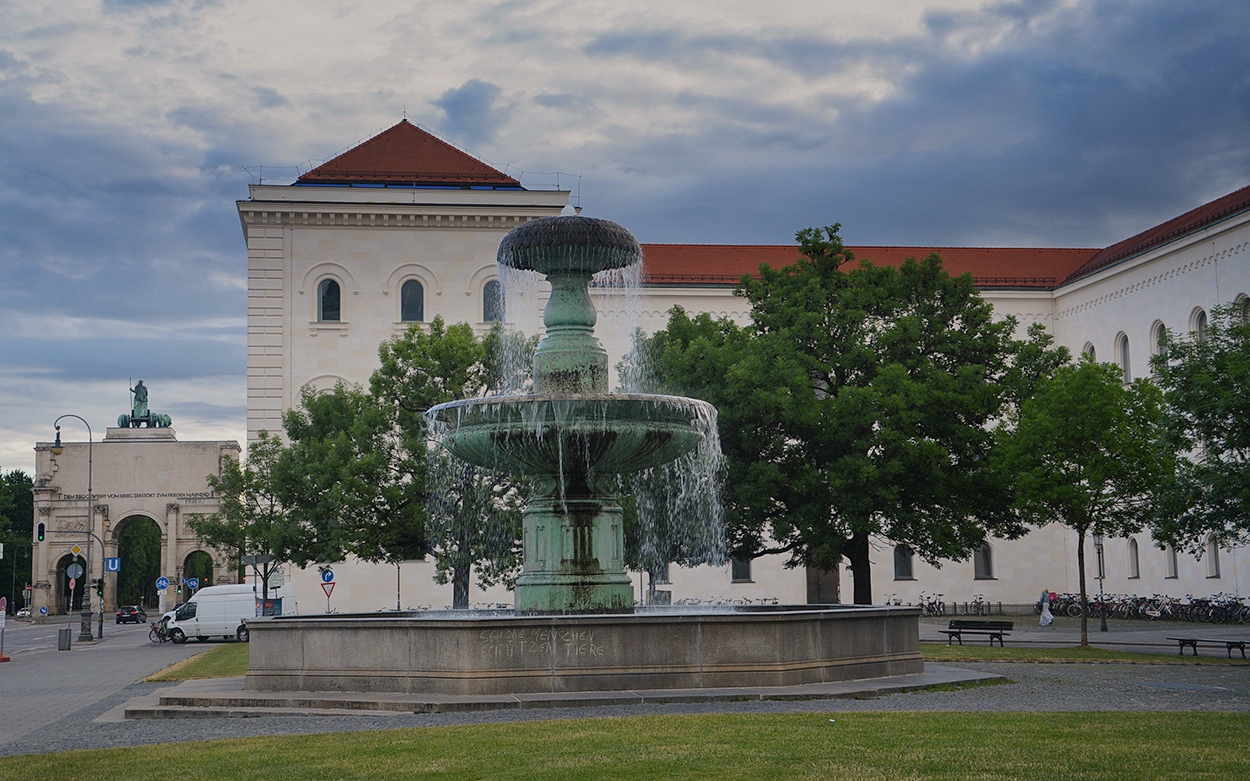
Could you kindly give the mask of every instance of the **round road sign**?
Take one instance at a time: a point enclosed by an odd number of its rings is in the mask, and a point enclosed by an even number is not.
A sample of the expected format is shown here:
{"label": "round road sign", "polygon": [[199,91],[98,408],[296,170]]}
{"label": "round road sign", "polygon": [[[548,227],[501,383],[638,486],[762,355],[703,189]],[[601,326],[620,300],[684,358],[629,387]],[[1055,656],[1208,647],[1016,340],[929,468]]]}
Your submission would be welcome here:
{"label": "round road sign", "polygon": [[67,574],[72,578],[76,578],[81,577],[84,573],[84,569],[82,565],[74,562],[67,567]]}
{"label": "round road sign", "polygon": [[199,582],[197,578],[191,578],[187,580],[187,584],[191,590],[196,590],[199,588]]}
{"label": "round road sign", "polygon": [[46,616],[48,613],[48,608],[46,607],[40,607],[39,610],[40,614]]}
{"label": "round road sign", "polygon": [[330,583],[334,581],[334,574],[331,569],[328,568],[321,573],[321,578],[324,583]]}
{"label": "round road sign", "polygon": [[155,586],[156,585],[157,589],[162,590],[168,589],[170,582],[167,577],[162,576],[157,578]]}

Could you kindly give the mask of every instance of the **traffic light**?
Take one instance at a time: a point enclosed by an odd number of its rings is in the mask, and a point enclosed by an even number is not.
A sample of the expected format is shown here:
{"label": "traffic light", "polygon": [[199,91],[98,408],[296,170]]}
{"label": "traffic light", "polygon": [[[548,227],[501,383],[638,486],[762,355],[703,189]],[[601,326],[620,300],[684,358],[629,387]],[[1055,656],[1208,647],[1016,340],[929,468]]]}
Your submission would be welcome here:
{"label": "traffic light", "polygon": [[183,594],[182,593],[182,586],[180,582],[177,587],[176,593],[179,595]]}
{"label": "traffic light", "polygon": [[95,587],[97,596],[103,597],[104,593],[104,578],[100,578],[95,580],[93,584]]}
{"label": "traffic light", "polygon": [[37,540],[41,542],[45,540],[46,527],[45,523],[41,522],[37,524]]}

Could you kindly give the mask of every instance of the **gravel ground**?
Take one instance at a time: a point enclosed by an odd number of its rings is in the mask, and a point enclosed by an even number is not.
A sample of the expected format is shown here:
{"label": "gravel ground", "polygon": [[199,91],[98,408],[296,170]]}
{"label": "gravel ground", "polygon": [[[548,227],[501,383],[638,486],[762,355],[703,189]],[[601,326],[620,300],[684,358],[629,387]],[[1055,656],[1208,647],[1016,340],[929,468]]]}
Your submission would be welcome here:
{"label": "gravel ground", "polygon": [[891,695],[874,699],[655,705],[444,714],[332,717],[263,717],[259,718],[150,721],[116,721],[117,709],[129,701],[165,685],[136,683],[67,717],[11,743],[0,743],[0,755],[8,755],[284,734],[299,734],[539,720],[670,714],[806,712],[921,711],[1189,711],[1250,712],[1250,666],[1204,666],[1190,665],[980,663],[944,665],[997,673],[1013,681],[1009,684],[987,685],[952,691],[931,691]]}

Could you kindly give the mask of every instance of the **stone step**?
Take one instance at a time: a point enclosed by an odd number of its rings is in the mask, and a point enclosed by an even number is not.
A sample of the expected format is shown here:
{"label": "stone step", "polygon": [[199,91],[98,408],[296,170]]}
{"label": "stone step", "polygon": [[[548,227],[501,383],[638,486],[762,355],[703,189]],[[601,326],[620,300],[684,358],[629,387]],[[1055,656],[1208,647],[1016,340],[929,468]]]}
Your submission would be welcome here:
{"label": "stone step", "polygon": [[302,708],[231,706],[194,706],[158,704],[154,706],[143,706],[127,707],[123,713],[126,720],[151,719],[202,719],[225,718],[251,718],[271,716],[289,717],[396,716],[399,712],[320,708]]}

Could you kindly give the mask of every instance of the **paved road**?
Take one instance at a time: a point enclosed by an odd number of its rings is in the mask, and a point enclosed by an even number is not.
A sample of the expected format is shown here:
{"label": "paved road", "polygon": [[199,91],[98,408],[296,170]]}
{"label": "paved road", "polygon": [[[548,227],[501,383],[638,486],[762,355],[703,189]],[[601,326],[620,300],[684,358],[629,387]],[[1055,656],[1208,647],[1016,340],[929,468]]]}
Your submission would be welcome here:
{"label": "paved road", "polygon": [[[120,713],[129,700],[154,693],[167,685],[134,682],[173,661],[206,648],[195,644],[154,646],[146,641],[146,628],[107,626],[105,642],[89,648],[78,645],[70,652],[55,652],[55,634],[50,647],[19,652],[12,663],[0,665],[0,755],[7,755],[276,734],[301,734],[528,720],[686,713],[735,712],[971,711],[1190,711],[1250,712],[1250,664],[1226,666],[1114,664],[975,664],[955,665],[1004,675],[1014,683],[952,691],[926,691],[864,700],[778,701],[587,708],[446,714],[414,714],[325,717],[276,716],[263,718],[159,721],[124,721]],[[1166,648],[1166,636],[1184,626],[1138,628],[1123,624],[1116,629],[1118,639],[1158,651]],[[1202,636],[1250,636],[1250,627],[1203,627]],[[1071,645],[1073,628],[1063,624],[1041,638],[1047,642]],[[920,630],[923,639],[943,623],[926,620]]]}
{"label": "paved road", "polygon": [[140,679],[164,668],[173,662],[205,650],[209,646],[192,643],[181,646],[169,644],[157,645],[148,641],[148,625],[105,623],[103,640],[91,643],[77,643],[78,625],[74,625],[71,651],[57,651],[57,632],[64,624],[34,624],[8,620],[5,631],[5,652],[12,660],[0,666],[0,754],[29,753],[21,746],[39,744],[53,735],[75,729],[76,723]]}

